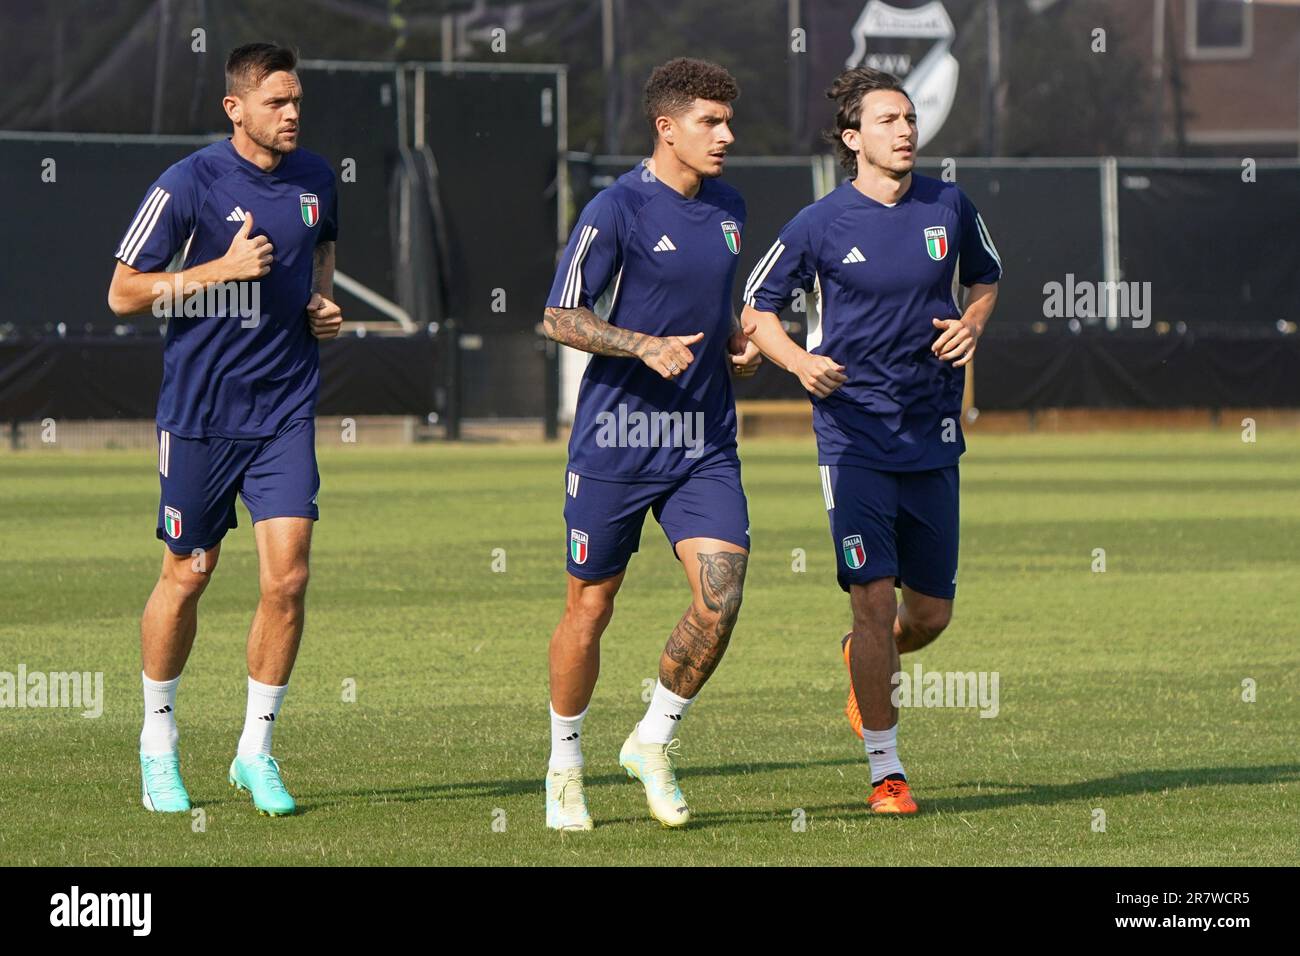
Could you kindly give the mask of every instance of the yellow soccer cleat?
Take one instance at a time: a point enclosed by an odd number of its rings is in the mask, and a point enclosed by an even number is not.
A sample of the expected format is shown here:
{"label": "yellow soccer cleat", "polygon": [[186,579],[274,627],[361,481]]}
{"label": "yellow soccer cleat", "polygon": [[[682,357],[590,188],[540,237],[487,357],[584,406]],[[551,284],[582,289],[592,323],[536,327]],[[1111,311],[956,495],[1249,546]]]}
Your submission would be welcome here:
{"label": "yellow soccer cleat", "polygon": [[582,832],[594,830],[594,823],[588,809],[583,780],[583,767],[571,767],[563,769],[548,770],[546,781],[546,824],[548,828],[564,832]]}
{"label": "yellow soccer cleat", "polygon": [[680,741],[676,739],[667,744],[649,744],[640,742],[637,724],[620,751],[619,761],[628,776],[643,782],[651,815],[665,827],[681,827],[689,822],[690,812],[675,776],[674,759],[680,756]]}

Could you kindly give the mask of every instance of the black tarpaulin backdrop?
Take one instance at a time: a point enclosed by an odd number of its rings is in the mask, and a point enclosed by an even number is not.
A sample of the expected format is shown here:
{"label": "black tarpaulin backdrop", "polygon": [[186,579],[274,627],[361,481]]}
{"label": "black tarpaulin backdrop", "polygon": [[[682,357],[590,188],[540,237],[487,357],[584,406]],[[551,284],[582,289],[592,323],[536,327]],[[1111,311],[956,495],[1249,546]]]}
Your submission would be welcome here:
{"label": "black tarpaulin backdrop", "polygon": [[[1117,336],[1095,331],[1076,336],[1040,335],[992,337],[981,346],[976,366],[976,404],[982,411],[1064,408],[1300,407],[1300,342],[1293,338],[1265,341],[1187,336]],[[32,343],[0,342],[0,419],[31,420],[43,418],[153,418],[161,375],[161,341],[135,339],[48,340]],[[365,395],[367,414],[410,414],[435,408],[426,370],[435,359],[433,340],[419,336],[399,339],[348,338],[322,344],[321,414],[358,414],[356,395]],[[793,377],[769,365],[752,380],[738,383],[737,398],[801,398],[804,394]]]}
{"label": "black tarpaulin backdrop", "polygon": [[[630,151],[647,145],[635,101],[649,66],[673,54],[713,56],[735,71],[744,91],[737,105],[738,157],[812,151],[827,117],[820,91],[853,47],[850,28],[864,0],[801,0],[809,54],[791,56],[785,0],[614,4],[616,73],[602,75],[600,4],[584,0],[481,4],[466,0],[309,0],[285,6],[238,0],[12,0],[0,10],[0,129],[224,135],[221,65],[226,49],[255,38],[295,44],[304,57],[401,61],[440,59],[447,37],[457,60],[569,63],[568,128],[573,147]],[[1277,330],[1300,318],[1300,246],[1290,240],[1300,199],[1300,169],[1261,164],[1255,182],[1244,182],[1239,170],[1122,162],[1118,189],[1119,279],[1152,284],[1152,328],[1110,336],[1090,323],[1077,337],[1043,314],[1044,283],[1102,279],[1101,178],[1096,166],[1028,168],[958,160],[958,181],[980,207],[1008,267],[997,314],[980,352],[977,395],[980,407],[1297,404],[1294,338]],[[534,415],[542,407],[543,367],[534,330],[555,260],[555,133],[538,120],[540,90],[552,77],[442,77],[430,86],[425,110],[449,241],[419,243],[415,261],[403,263],[394,209],[399,157],[396,96],[383,95],[396,69],[373,71],[305,71],[304,142],[333,161],[354,157],[360,174],[343,193],[340,268],[402,305],[433,295],[416,319],[441,322],[450,310],[479,347],[463,354],[466,415]],[[104,304],[113,248],[148,183],[200,139],[115,144],[0,140],[0,199],[12,228],[0,272],[0,335],[40,340],[5,344],[0,417],[14,418],[58,400],[64,417],[153,407],[158,321],[148,315],[118,322]],[[1057,3],[1036,13],[1027,3],[1000,3],[1006,102],[997,116],[986,80],[987,5],[980,0],[943,0],[956,28],[952,47],[962,74],[951,116],[926,152],[931,157],[989,152],[1035,155],[1142,152],[1152,128],[1141,5]],[[735,168],[727,175],[750,199],[740,277],[798,207],[813,199],[809,164]],[[738,388],[739,395],[802,396],[793,378],[770,367]],[[1087,25],[1107,27],[1112,46],[1104,61],[1076,49]],[[428,383],[400,388],[411,415],[443,407]],[[506,27],[509,49],[501,56],[488,47],[492,26]],[[410,345],[412,356],[449,354],[437,340]],[[118,325],[146,340],[133,346],[105,337]],[[40,182],[40,163],[58,159],[58,185]],[[375,406],[388,408],[391,394],[376,376]],[[370,412],[365,391],[350,401],[349,413]],[[351,300],[350,318],[380,317]],[[575,206],[588,198],[575,168]],[[497,289],[505,290],[506,312],[491,308]],[[1263,84],[1256,95],[1276,96],[1283,85]],[[329,374],[361,382],[336,363]],[[1110,108],[1123,89],[1125,110]],[[193,49],[199,29],[207,52]]]}
{"label": "black tarpaulin backdrop", "polygon": [[[33,342],[0,341],[0,418],[13,421],[41,419],[153,419],[162,375],[162,342],[161,338],[92,337],[76,339],[51,338]],[[323,415],[390,414],[426,414],[435,408],[428,370],[435,361],[435,343],[429,336],[420,335],[400,338],[347,337],[321,343],[321,390],[318,412]],[[358,395],[365,396],[364,406],[358,408]]]}

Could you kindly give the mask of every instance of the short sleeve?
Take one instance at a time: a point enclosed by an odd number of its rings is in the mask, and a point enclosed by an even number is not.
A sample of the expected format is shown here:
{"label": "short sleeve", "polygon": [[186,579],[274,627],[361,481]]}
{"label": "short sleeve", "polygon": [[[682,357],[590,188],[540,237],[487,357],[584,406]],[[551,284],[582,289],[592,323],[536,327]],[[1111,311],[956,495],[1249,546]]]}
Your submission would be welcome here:
{"label": "short sleeve", "polygon": [[961,237],[959,251],[960,283],[967,287],[977,284],[990,284],[998,282],[1002,273],[1001,261],[984,221],[973,204],[964,192],[960,192],[960,219]]}
{"label": "short sleeve", "polygon": [[164,269],[185,246],[194,229],[197,214],[193,185],[179,164],[167,170],[147,192],[115,253],[116,259],[141,272],[155,272]]}
{"label": "short sleeve", "polygon": [[559,263],[547,304],[547,308],[592,308],[621,266],[625,238],[623,234],[624,218],[613,195],[606,189],[594,197],[584,209],[572,233]]}
{"label": "short sleeve", "polygon": [[781,231],[773,244],[760,259],[747,279],[743,295],[745,304],[764,312],[779,313],[790,303],[797,290],[812,291],[816,280],[816,256],[813,247],[811,224],[806,209],[789,222]]}
{"label": "short sleeve", "polygon": [[338,236],[338,220],[339,210],[337,177],[331,183],[329,202],[317,239],[317,244],[336,241]]}

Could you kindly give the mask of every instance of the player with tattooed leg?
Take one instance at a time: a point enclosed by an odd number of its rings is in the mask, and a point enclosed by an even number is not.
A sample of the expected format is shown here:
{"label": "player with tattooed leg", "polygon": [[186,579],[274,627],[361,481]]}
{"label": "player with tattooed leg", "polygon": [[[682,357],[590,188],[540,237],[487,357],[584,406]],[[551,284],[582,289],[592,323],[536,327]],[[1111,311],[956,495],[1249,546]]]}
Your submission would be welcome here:
{"label": "player with tattooed leg", "polygon": [[592,354],[581,385],[569,448],[565,516],[568,533],[568,586],[565,612],[549,644],[552,746],[546,783],[547,826],[560,831],[592,829],[583,783],[582,726],[599,671],[599,646],[648,510],[654,512],[684,570],[691,590],[691,603],[673,629],[659,661],[657,685],[645,716],[630,732],[618,758],[627,775],[643,783],[651,815],[667,827],[684,826],[691,815],[675,776],[676,730],[725,651],[739,612],[749,547],[747,504],[741,485],[731,376],[753,375],[761,359],[734,315],[731,296],[746,208],[738,192],[718,181],[732,137],[729,125],[738,87],[724,68],[700,60],[676,59],[655,69],[645,88],[645,112],[655,134],[653,155],[598,194],[584,209],[561,259],[543,323],[550,339]]}

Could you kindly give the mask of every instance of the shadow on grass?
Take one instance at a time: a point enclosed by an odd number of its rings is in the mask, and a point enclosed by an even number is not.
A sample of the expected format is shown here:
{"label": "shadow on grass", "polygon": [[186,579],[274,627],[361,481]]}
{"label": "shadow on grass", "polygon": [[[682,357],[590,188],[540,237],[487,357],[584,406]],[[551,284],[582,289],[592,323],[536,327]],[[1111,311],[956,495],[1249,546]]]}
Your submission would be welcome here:
{"label": "shadow on grass", "polygon": [[[957,783],[946,789],[977,790],[976,794],[955,796],[927,796],[922,788],[916,792],[921,816],[936,814],[969,814],[1018,806],[1039,806],[1164,792],[1189,788],[1300,782],[1300,763],[1254,767],[1205,767],[1164,770],[1144,770],[1066,784],[1010,784],[986,780]],[[691,829],[731,823],[748,823],[787,818],[783,811],[743,811],[699,812],[692,818]],[[801,806],[810,819],[822,814],[845,813],[875,817],[865,813],[865,796],[860,802]],[[644,818],[600,822],[642,822]]]}
{"label": "shadow on grass", "polygon": [[[1300,764],[1280,764],[1255,767],[1202,767],[1162,770],[1142,770],[1065,784],[1014,784],[988,780],[960,782],[946,789],[978,792],[952,796],[926,796],[923,782],[916,792],[922,815],[972,813],[1022,806],[1036,806],[1165,792],[1184,788],[1215,787],[1300,782]],[[325,798],[365,798],[396,802],[478,799],[543,793],[541,778],[530,780],[513,779],[415,786],[380,790],[357,790],[320,794]],[[756,762],[682,768],[684,785],[697,778],[829,767],[861,765],[860,757],[798,762]],[[689,829],[705,828],[722,824],[760,822],[786,818],[787,812],[769,809],[709,811],[697,809]],[[820,814],[865,813],[865,792],[862,800],[822,805],[800,804],[810,818]],[[608,773],[586,778],[588,786],[607,786],[628,782],[624,773]],[[600,819],[600,825],[644,824],[645,815]],[[343,800],[312,800],[308,806],[324,806]]]}
{"label": "shadow on grass", "polygon": [[[1039,784],[1017,785],[991,781],[966,782],[953,785],[953,789],[976,789],[982,792],[970,795],[923,798],[922,809],[940,812],[972,812],[1021,805],[1046,805],[1080,800],[1130,796],[1189,788],[1300,782],[1300,764],[1281,764],[1252,767],[1202,767],[1160,770],[1142,770],[1068,784]],[[996,792],[984,793],[985,789]]]}
{"label": "shadow on grass", "polygon": [[[491,796],[504,797],[531,794],[541,795],[545,790],[541,773],[534,779],[515,779],[423,785],[385,789],[341,791],[320,794],[321,797],[366,798],[397,802],[411,802],[434,799],[442,800],[475,799]],[[756,762],[709,766],[682,766],[682,781],[703,777],[761,773],[822,767],[858,765],[864,763],[860,757],[791,762]],[[585,776],[584,781],[587,787],[614,785],[628,781],[626,774],[621,772]]]}

